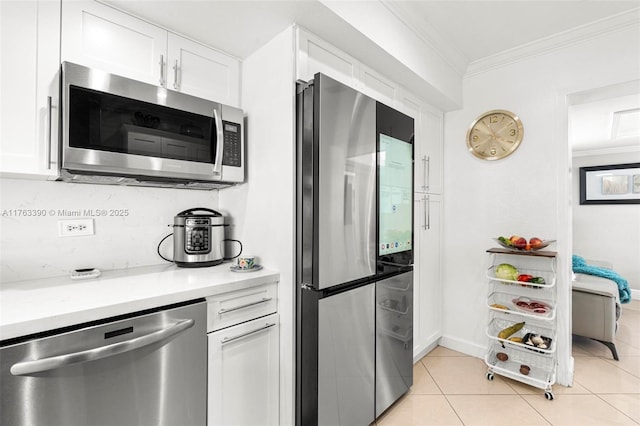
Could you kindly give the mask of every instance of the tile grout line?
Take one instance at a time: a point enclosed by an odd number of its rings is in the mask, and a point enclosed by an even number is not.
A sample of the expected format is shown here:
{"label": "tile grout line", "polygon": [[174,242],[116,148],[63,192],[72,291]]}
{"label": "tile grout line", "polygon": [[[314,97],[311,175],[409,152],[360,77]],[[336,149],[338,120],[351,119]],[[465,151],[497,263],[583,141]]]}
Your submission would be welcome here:
{"label": "tile grout line", "polygon": [[[602,398],[601,394],[595,393],[594,394],[595,396],[606,404],[608,405],[632,421],[637,424],[640,424],[624,412],[619,409],[611,404],[606,399]],[[624,394],[610,394],[613,395],[626,395]],[[631,394],[629,395],[633,395],[635,394]]]}
{"label": "tile grout line", "polygon": [[[447,403],[458,419],[463,426],[465,425],[464,421],[463,420],[458,412],[452,404],[448,397],[448,396],[442,389],[438,383],[432,375],[427,366],[423,363],[422,362],[422,358],[420,361],[425,369],[427,373],[441,393],[441,394],[445,399]],[[451,357],[446,357],[449,358]]]}

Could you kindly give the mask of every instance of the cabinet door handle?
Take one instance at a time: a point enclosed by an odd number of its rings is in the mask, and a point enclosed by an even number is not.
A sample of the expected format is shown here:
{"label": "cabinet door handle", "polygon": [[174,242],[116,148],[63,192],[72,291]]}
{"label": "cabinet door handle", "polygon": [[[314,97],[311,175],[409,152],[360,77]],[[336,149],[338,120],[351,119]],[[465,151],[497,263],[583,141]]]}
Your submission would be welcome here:
{"label": "cabinet door handle", "polygon": [[164,87],[166,82],[165,81],[165,67],[164,56],[162,53],[160,56],[160,63],[159,61],[160,69],[160,81],[159,81],[161,86]]}
{"label": "cabinet door handle", "polygon": [[253,306],[268,302],[272,300],[272,298],[262,298],[261,300],[237,306],[232,308],[224,309],[224,308],[219,310],[217,314],[222,315],[231,312],[247,308]]}
{"label": "cabinet door handle", "polygon": [[47,137],[45,147],[45,156],[44,160],[45,164],[45,169],[50,171],[51,167],[51,159],[52,137],[52,97],[48,95],[47,100],[47,118],[48,122],[47,131]]}
{"label": "cabinet door handle", "polygon": [[426,202],[425,200],[426,206],[426,225],[425,229],[430,230],[430,197],[428,196],[426,196]]}
{"label": "cabinet door handle", "polygon": [[427,229],[427,199],[426,195],[423,195],[421,200],[423,204],[423,222],[422,229],[425,230]]}
{"label": "cabinet door handle", "polygon": [[423,183],[422,188],[425,192],[429,190],[430,182],[430,157],[426,156],[423,156],[422,160],[423,164]]}
{"label": "cabinet door handle", "polygon": [[427,157],[425,156],[423,156],[421,160],[423,164],[423,179],[422,190],[424,191],[426,190],[426,186],[427,174],[426,167]]}
{"label": "cabinet door handle", "polygon": [[175,90],[178,90],[179,89],[178,78],[178,71],[179,67],[178,64],[178,60],[175,60],[173,68],[174,72],[174,81],[173,86]]}
{"label": "cabinet door handle", "polygon": [[429,191],[430,187],[430,157],[427,157],[426,162],[426,173],[427,177],[426,186],[426,191]]}
{"label": "cabinet door handle", "polygon": [[265,330],[276,325],[275,323],[268,323],[264,326],[247,332],[236,336],[230,337],[226,337],[221,341],[221,345],[224,345],[231,342],[245,337]]}

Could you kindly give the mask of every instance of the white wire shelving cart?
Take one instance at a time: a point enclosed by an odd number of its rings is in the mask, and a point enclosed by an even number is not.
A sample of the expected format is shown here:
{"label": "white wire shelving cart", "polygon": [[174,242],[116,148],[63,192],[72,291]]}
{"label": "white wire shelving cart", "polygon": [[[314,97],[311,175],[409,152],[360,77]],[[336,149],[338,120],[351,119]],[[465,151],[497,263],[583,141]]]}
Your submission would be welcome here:
{"label": "white wire shelving cart", "polygon": [[[486,378],[493,381],[495,373],[544,390],[546,399],[553,400],[552,386],[556,380],[557,366],[556,343],[556,251],[517,251],[500,248],[487,249],[490,257],[490,265],[486,273],[489,291],[486,303],[489,310],[489,319],[486,331],[489,340],[485,361],[488,368]],[[504,263],[514,266],[518,271],[518,276],[521,280],[514,280],[499,278],[495,276],[496,267]],[[510,336],[499,336],[499,332],[517,324],[522,326]],[[537,279],[526,281],[528,277]]]}

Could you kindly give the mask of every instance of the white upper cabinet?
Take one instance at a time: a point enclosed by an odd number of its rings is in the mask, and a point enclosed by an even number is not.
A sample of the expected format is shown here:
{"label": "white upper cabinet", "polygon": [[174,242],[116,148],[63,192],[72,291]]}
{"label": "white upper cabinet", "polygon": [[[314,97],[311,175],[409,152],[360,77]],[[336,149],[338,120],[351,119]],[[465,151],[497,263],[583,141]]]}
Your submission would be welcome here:
{"label": "white upper cabinet", "polygon": [[169,32],[168,39],[167,88],[176,90],[196,96],[236,106],[239,106],[240,68],[239,61],[203,45]]}
{"label": "white upper cabinet", "polygon": [[360,79],[362,86],[361,91],[365,94],[391,107],[394,107],[397,94],[397,88],[395,84],[376,72],[372,69],[362,64],[360,67]]}
{"label": "white upper cabinet", "polygon": [[416,190],[422,192],[436,194],[442,194],[443,178],[443,124],[444,116],[442,112],[432,109],[428,106],[423,106],[421,110],[420,119],[420,137],[416,144],[415,151],[415,162],[416,178],[420,185],[416,184]]}
{"label": "white upper cabinet", "polygon": [[398,97],[396,108],[402,112],[414,118],[415,133],[414,144],[414,191],[419,193],[442,194],[443,170],[443,160],[442,156],[443,148],[443,122],[444,116],[442,112],[413,98],[402,90]]}
{"label": "white upper cabinet", "polygon": [[204,45],[170,32],[165,29],[105,5],[91,1],[64,1],[62,9],[62,60],[76,63],[170,89],[234,106],[239,106],[240,87],[239,82],[240,64],[237,59]]}
{"label": "white upper cabinet", "polygon": [[166,66],[167,31],[161,28],[104,5],[91,1],[64,1],[62,7],[62,37],[61,52],[62,60],[76,63],[156,85],[161,85],[162,65]]}
{"label": "white upper cabinet", "polygon": [[60,1],[47,1],[26,0],[22,1],[0,1],[0,34],[2,57],[0,68],[0,175],[7,177],[29,176],[47,178],[56,174],[55,159],[50,158],[56,152],[58,128],[57,116],[59,96],[58,72],[60,63]]}
{"label": "white upper cabinet", "polygon": [[321,72],[369,96],[414,118],[415,122],[414,155],[414,190],[419,193],[442,194],[443,186],[443,125],[444,115],[441,111],[422,100],[415,98],[410,90],[389,79],[332,45],[298,27],[297,32],[297,53],[296,62],[297,78],[306,81],[312,80],[314,73]]}
{"label": "white upper cabinet", "polygon": [[343,52],[317,37],[298,28],[297,33],[297,56],[296,60],[297,66],[297,79],[305,81],[310,81],[316,73],[320,72],[346,85],[356,88],[360,73],[360,63],[352,57]]}

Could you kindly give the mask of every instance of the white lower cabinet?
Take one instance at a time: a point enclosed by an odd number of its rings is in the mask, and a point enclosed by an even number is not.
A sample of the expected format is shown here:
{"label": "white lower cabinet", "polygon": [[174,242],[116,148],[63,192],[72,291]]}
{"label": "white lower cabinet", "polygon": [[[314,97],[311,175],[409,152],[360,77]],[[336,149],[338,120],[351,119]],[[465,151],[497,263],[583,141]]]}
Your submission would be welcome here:
{"label": "white lower cabinet", "polygon": [[415,193],[414,198],[414,300],[414,356],[422,356],[436,343],[441,336],[441,285],[440,278],[442,214],[442,196],[435,194]]}
{"label": "white lower cabinet", "polygon": [[279,314],[274,314],[257,319],[208,334],[208,422],[208,426],[255,425],[266,426],[279,424]]}

